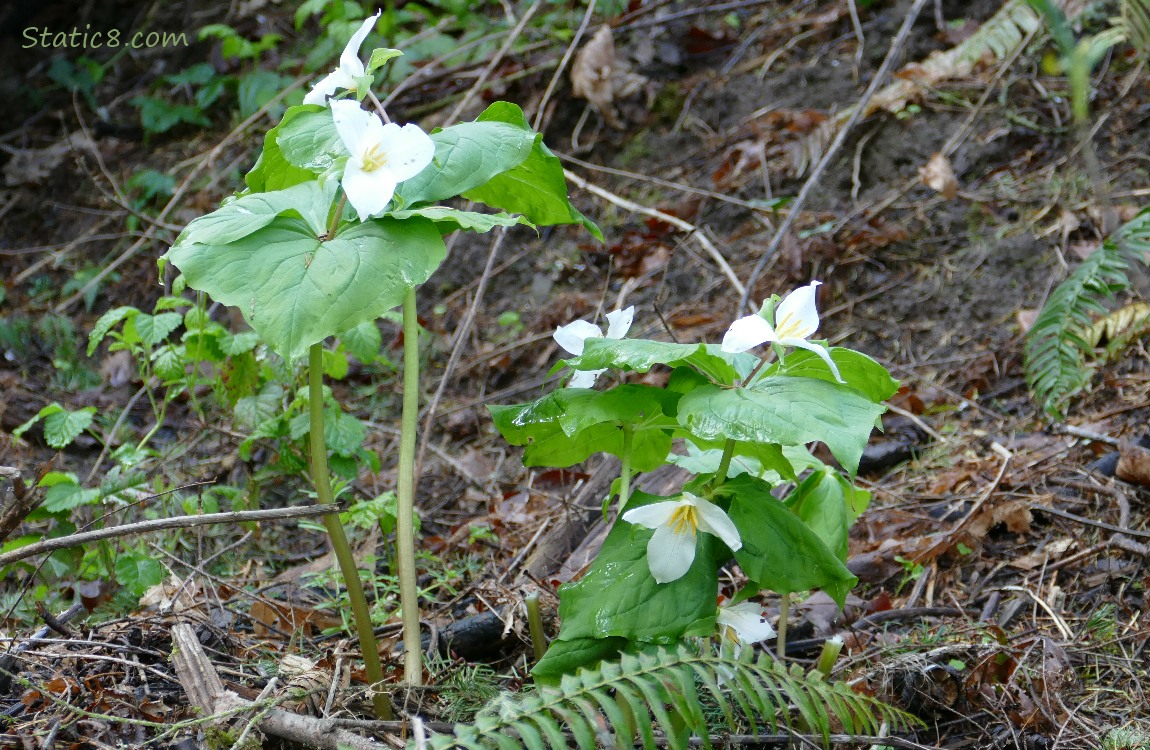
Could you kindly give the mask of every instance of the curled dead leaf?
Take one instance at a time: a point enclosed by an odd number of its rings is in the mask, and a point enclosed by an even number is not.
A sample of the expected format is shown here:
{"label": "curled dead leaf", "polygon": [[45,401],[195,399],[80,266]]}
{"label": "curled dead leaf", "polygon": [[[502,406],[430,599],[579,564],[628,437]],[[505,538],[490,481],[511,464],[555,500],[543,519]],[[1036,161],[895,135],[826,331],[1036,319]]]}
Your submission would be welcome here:
{"label": "curled dead leaf", "polygon": [[956,197],[958,190],[958,182],[949,159],[940,152],[935,152],[925,166],[919,169],[919,175],[924,184],[939,193],[947,200],[951,200]]}
{"label": "curled dead leaf", "polygon": [[617,57],[610,27],[604,24],[575,57],[570,74],[574,95],[587,100],[597,109],[611,127],[619,128],[623,126],[614,108],[614,102],[639,91],[647,79],[632,72],[627,62]]}

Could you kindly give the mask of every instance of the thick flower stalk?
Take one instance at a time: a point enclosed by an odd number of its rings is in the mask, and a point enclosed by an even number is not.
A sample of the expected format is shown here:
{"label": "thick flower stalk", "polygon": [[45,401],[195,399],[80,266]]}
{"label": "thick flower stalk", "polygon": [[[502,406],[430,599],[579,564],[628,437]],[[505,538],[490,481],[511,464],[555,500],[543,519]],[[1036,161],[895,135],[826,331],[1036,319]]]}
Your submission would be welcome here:
{"label": "thick flower stalk", "polygon": [[328,97],[335,95],[341,89],[353,91],[360,95],[359,89],[366,75],[366,69],[359,57],[359,50],[368,35],[376,25],[382,11],[377,11],[377,13],[364,21],[361,26],[353,35],[341,54],[339,66],[315,85],[304,98],[303,104],[324,104]]}
{"label": "thick flower stalk", "polygon": [[341,183],[348,200],[355,209],[361,220],[368,220],[385,212],[393,197],[398,184],[419,174],[430,164],[435,152],[435,146],[431,138],[413,123],[401,127],[393,123],[384,124],[374,113],[363,110],[357,102],[350,100],[341,100],[330,103],[337,132],[349,153]]}
{"label": "thick flower stalk", "polygon": [[[592,338],[604,338],[604,333],[599,326],[583,320],[576,320],[569,324],[558,327],[553,335],[554,340],[566,351],[576,356],[583,354],[586,340]],[[605,337],[609,339],[622,339],[630,329],[634,316],[634,305],[625,309],[617,310],[607,314],[608,328]],[[578,388],[592,388],[598,376],[605,372],[605,369],[590,371],[576,371],[567,383],[567,387]]]}
{"label": "thick flower stalk", "polygon": [[722,351],[730,353],[743,352],[765,343],[771,343],[804,349],[817,355],[824,360],[839,383],[844,382],[837,367],[826,347],[806,340],[819,328],[819,317],[816,305],[816,288],[822,282],[812,281],[809,285],[793,290],[782,299],[775,311],[775,325],[771,325],[765,318],[758,314],[741,317],[731,325],[723,338]]}
{"label": "thick flower stalk", "polygon": [[724,511],[716,505],[685,491],[680,499],[655,503],[632,509],[622,515],[624,521],[655,530],[647,546],[648,565],[654,579],[661,584],[677,580],[687,573],[695,558],[697,532],[702,531],[717,536],[734,552],[743,547],[739,531]]}

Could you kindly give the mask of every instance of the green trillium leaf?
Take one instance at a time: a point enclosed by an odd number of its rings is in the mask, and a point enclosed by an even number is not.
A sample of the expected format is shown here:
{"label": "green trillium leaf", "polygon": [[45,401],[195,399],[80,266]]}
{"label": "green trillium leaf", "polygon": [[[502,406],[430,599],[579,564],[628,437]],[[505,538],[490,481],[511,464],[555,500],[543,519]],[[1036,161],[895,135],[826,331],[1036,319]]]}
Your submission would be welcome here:
{"label": "green trillium leaf", "polygon": [[301,219],[281,216],[256,232],[230,244],[184,244],[172,248],[166,256],[182,271],[191,287],[205,292],[221,303],[235,306],[275,352],[290,361],[305,354],[310,345],[376,318],[401,303],[406,290],[424,283],[444,259],[445,247],[433,222],[415,217],[402,221],[383,219],[347,226],[327,241],[320,241],[314,228]]}
{"label": "green trillium leaf", "polygon": [[734,555],[749,578],[760,586],[782,594],[822,589],[842,607],[847,594],[857,581],[839,558],[803,520],[770,494],[772,485],[745,474],[729,480],[721,487],[720,493],[731,498],[728,515],[739,529],[743,546]]}
{"label": "green trillium leaf", "polygon": [[828,469],[811,473],[783,502],[797,516],[804,521],[839,559],[844,562],[847,558],[849,531],[852,519],[848,513],[842,485],[837,481],[838,473]]}
{"label": "green trillium leaf", "polygon": [[775,376],[757,380],[752,387],[731,389],[708,385],[699,387],[684,395],[678,405],[678,421],[693,434],[705,440],[731,439],[793,446],[821,440],[849,473],[855,472],[873,426],[885,407],[874,403],[853,388],[817,379],[786,376]]}
{"label": "green trillium leaf", "polygon": [[746,353],[735,354],[723,352],[718,344],[680,344],[639,339],[627,339],[588,338],[585,343],[585,347],[582,355],[561,362],[572,369],[589,370],[612,368],[627,371],[646,372],[659,363],[674,368],[689,366],[716,382],[728,385],[749,375],[759,361],[757,357]]}
{"label": "green trillium leaf", "polygon": [[602,243],[603,235],[597,226],[578,211],[569,201],[566,180],[561,162],[542,141],[542,134],[533,134],[521,108],[507,102],[495,102],[477,118],[477,123],[491,124],[506,123],[532,135],[533,143],[529,155],[511,169],[504,170],[472,188],[462,191],[462,197],[514,213],[522,214],[537,225],[581,224]]}
{"label": "green trillium leaf", "polygon": [[335,127],[331,109],[317,105],[306,105],[307,111],[298,111],[290,118],[286,115],[277,130],[276,143],[287,162],[298,168],[304,169],[314,174],[321,174],[331,167],[336,159],[349,155]]}
{"label": "green trillium leaf", "polygon": [[277,141],[282,129],[299,116],[322,111],[327,108],[317,105],[301,105],[288,108],[279,125],[266,132],[263,148],[257,162],[245,177],[245,181],[252,192],[262,192],[282,190],[296,184],[312,180],[316,177],[313,172],[293,164],[286,158]]}
{"label": "green trillium leaf", "polygon": [[531,671],[532,676],[539,682],[545,684],[557,683],[563,675],[575,674],[580,667],[589,667],[605,659],[614,658],[630,643],[624,638],[585,638],[553,641],[544,656]]}
{"label": "green trillium leaf", "polygon": [[511,226],[522,224],[534,228],[535,225],[522,216],[515,216],[505,213],[492,214],[464,211],[443,206],[431,206],[427,207],[390,212],[389,216],[396,219],[406,219],[416,215],[436,222],[439,232],[446,234],[461,229],[484,233],[498,226]]}
{"label": "green trillium leaf", "polygon": [[531,154],[536,135],[532,131],[501,122],[477,122],[457,124],[430,134],[436,149],[431,165],[418,175],[404,182],[397,191],[402,197],[405,205],[436,202],[455,196],[484,184],[497,175],[515,167]]}
{"label": "green trillium leaf", "polygon": [[[659,585],[650,573],[646,547],[654,531],[619,520],[608,534],[591,568],[579,581],[566,584],[559,589],[561,625],[559,640],[619,637],[635,641],[670,643],[682,637],[710,635],[714,632],[716,612],[717,558],[727,550],[717,537],[701,532],[697,535],[695,563],[682,578]],[[628,504],[628,509],[670,499],[636,491]]]}
{"label": "green trillium leaf", "polygon": [[560,388],[532,403],[506,406],[493,405],[488,407],[498,430],[513,445],[525,445],[524,464],[530,466],[566,467],[582,461],[596,453],[605,452],[622,457],[624,440],[623,424],[633,428],[632,463],[635,470],[648,471],[662,464],[671,448],[673,430],[678,426],[673,414],[678,394],[640,385],[623,385],[607,391],[573,388]]}
{"label": "green trillium leaf", "polygon": [[[862,393],[873,402],[882,402],[896,393],[900,382],[895,380],[881,364],[865,354],[848,348],[830,347],[828,350],[846,384]],[[784,374],[789,376],[814,378],[831,382],[837,382],[824,360],[816,354],[807,350],[797,349],[788,353],[782,363],[776,362],[764,371],[765,376]]]}
{"label": "green trillium leaf", "polygon": [[247,194],[230,201],[211,213],[193,220],[181,233],[175,244],[206,244],[223,245],[242,238],[268,225],[275,217],[289,213],[302,217],[319,234],[324,230],[336,193],[337,185],[333,180],[322,184],[314,179],[281,190]]}

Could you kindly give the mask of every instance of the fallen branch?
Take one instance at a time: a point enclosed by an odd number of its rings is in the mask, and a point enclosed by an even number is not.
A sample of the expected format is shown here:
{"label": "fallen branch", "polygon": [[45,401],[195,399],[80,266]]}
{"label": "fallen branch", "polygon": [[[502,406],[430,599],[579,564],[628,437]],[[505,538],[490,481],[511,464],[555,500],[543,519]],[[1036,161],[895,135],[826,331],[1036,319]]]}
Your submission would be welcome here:
{"label": "fallen branch", "polygon": [[221,722],[241,714],[256,713],[255,726],[263,733],[322,750],[335,750],[348,747],[357,750],[390,750],[389,746],[368,739],[342,728],[336,720],[315,718],[273,708],[269,709],[256,702],[244,700],[231,691],[225,690],[218,673],[206,655],[191,624],[182,623],[172,626],[172,660],[179,680],[192,706],[205,715],[218,715]]}
{"label": "fallen branch", "polygon": [[170,529],[254,521],[278,520],[318,516],[340,511],[337,505],[311,505],[278,509],[228,512],[158,519],[122,525],[50,539],[28,545],[0,555],[0,567],[5,565],[44,553],[106,539]]}

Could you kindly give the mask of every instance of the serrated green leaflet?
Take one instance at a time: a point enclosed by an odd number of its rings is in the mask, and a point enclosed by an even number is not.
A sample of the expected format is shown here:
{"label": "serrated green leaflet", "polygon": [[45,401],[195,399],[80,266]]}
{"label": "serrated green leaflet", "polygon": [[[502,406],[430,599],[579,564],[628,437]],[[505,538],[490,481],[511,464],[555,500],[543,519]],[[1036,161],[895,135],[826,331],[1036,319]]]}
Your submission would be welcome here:
{"label": "serrated green leaflet", "polygon": [[[653,531],[619,520],[610,531],[596,560],[583,578],[560,588],[561,640],[615,637],[638,641],[669,643],[685,636],[710,635],[714,630],[716,612],[717,556],[723,544],[706,532],[697,534],[695,563],[682,578],[659,585],[650,573],[646,548]],[[670,499],[636,491],[627,506],[631,508]]]}
{"label": "serrated green leaflet", "polygon": [[748,475],[743,475],[729,480],[721,487],[720,494],[732,498],[728,515],[740,530],[743,548],[735,552],[735,556],[746,575],[761,587],[780,593],[792,593],[821,588],[842,607],[849,591],[858,580],[809,526],[771,495],[771,485]]}
{"label": "serrated green leaflet", "polygon": [[[831,346],[828,350],[842,377],[850,387],[862,392],[867,398],[876,403],[891,397],[899,388],[899,381],[893,379],[883,366],[865,354],[846,348]],[[783,363],[774,363],[765,372],[766,377],[782,373],[789,376],[814,378],[831,382],[837,382],[823,359],[810,351],[797,349],[787,354]]]}
{"label": "serrated green leaflet", "polygon": [[[522,214],[539,226],[561,224],[581,224],[602,243],[603,236],[597,225],[581,214],[569,201],[566,181],[560,161],[543,142],[541,135],[534,135],[532,147],[528,156],[512,168],[497,174],[472,189],[461,191],[462,197],[514,213]],[[526,119],[518,106],[505,102],[495,102],[476,119],[484,124],[507,123],[531,133]]]}
{"label": "serrated green leaflet", "polygon": [[459,210],[443,206],[430,206],[422,208],[397,211],[389,213],[390,217],[401,220],[416,216],[425,218],[437,223],[440,233],[445,234],[461,229],[484,233],[498,226],[511,226],[522,224],[534,228],[533,224],[524,217],[511,215],[506,213],[489,214]]}
{"label": "serrated green leaflet", "polygon": [[371,363],[378,358],[382,342],[382,335],[374,320],[364,322],[340,335],[341,343],[357,360],[364,364]]}
{"label": "serrated green leaflet", "polygon": [[589,338],[585,343],[583,355],[562,361],[569,367],[582,370],[596,370],[606,368],[613,368],[627,371],[646,372],[659,363],[674,368],[689,366],[716,382],[729,385],[749,374],[758,362],[758,358],[746,353],[733,354],[722,351],[720,346],[715,344],[680,344],[639,339],[623,339]]}
{"label": "serrated green leaflet", "polygon": [[154,315],[140,313],[129,319],[125,324],[124,331],[126,337],[138,336],[139,340],[151,347],[158,345],[173,331],[183,323],[184,317],[180,312],[165,312]]}
{"label": "serrated green leaflet", "polygon": [[671,446],[671,431],[678,425],[673,416],[677,394],[639,385],[623,385],[609,391],[561,388],[529,404],[488,407],[498,429],[512,445],[527,445],[524,454],[524,464],[563,467],[580,462],[599,451],[623,456],[624,436],[621,425],[633,426],[632,465],[638,471],[648,471],[662,464]]}
{"label": "serrated green leaflet", "polygon": [[327,241],[318,240],[315,229],[300,219],[281,216],[251,235],[225,245],[182,245],[171,249],[167,257],[183,272],[190,287],[206,292],[223,304],[235,306],[275,352],[290,361],[304,354],[310,345],[376,318],[402,301],[405,291],[426,281],[442,261],[446,250],[434,222],[413,218],[401,222],[384,218],[349,226]]}
{"label": "serrated green leaflet", "polygon": [[752,387],[732,389],[708,385],[699,387],[684,395],[678,403],[678,420],[692,433],[706,440],[731,439],[785,445],[800,445],[815,441],[822,441],[850,474],[856,472],[860,458],[876,419],[885,409],[852,388],[813,378],[775,376],[756,381]]}
{"label": "serrated green leaflet", "polygon": [[277,216],[289,213],[300,216],[319,233],[327,225],[327,218],[336,195],[337,184],[332,180],[322,184],[314,179],[282,190],[244,195],[222,206],[215,211],[192,221],[180,235],[175,244],[226,244],[242,238],[266,226]]}
{"label": "serrated green leaflet", "polygon": [[502,122],[470,122],[457,124],[429,135],[436,147],[432,164],[418,175],[404,182],[398,190],[406,205],[437,202],[482,185],[498,174],[514,167],[529,156],[536,138],[534,132]]}

